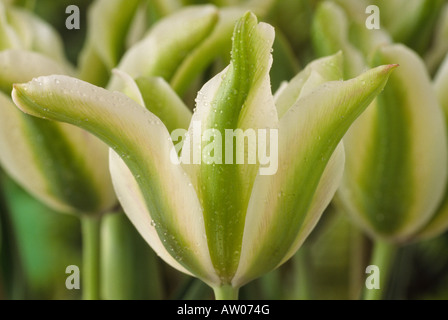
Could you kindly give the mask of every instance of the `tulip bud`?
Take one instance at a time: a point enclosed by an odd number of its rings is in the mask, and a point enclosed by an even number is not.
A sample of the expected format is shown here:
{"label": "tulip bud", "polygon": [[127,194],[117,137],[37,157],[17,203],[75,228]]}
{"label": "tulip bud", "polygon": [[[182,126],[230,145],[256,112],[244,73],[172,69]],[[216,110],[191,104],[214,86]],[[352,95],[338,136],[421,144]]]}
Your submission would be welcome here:
{"label": "tulip bud", "polygon": [[346,210],[368,233],[376,238],[396,242],[408,241],[430,220],[442,199],[447,177],[447,139],[443,114],[436,97],[425,67],[421,59],[409,49],[402,45],[390,45],[380,48],[375,55],[374,64],[397,63],[401,66],[391,77],[384,91],[352,127],[344,140],[346,151],[346,168],[343,181],[338,193],[340,201]]}
{"label": "tulip bud", "polygon": [[62,41],[56,31],[52,29],[50,25],[28,11],[0,2],[0,50],[15,49],[32,50],[40,53],[62,64],[66,63]]}
{"label": "tulip bud", "polygon": [[116,202],[107,167],[107,147],[95,137],[78,128],[64,124],[30,117],[18,111],[7,94],[11,91],[13,82],[24,82],[41,75],[58,74],[68,74],[68,70],[51,60],[39,54],[20,50],[7,50],[0,52],[0,90],[0,159],[0,163],[7,173],[29,192],[48,205],[56,210],[64,212],[79,212],[88,214],[99,213],[112,209]]}

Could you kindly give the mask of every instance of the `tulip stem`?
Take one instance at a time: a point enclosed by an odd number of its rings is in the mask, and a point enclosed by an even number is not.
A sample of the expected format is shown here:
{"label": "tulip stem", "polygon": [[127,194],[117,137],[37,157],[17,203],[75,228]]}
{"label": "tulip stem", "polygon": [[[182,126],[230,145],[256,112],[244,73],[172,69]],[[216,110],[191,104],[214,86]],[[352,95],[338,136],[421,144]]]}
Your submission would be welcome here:
{"label": "tulip stem", "polygon": [[213,288],[215,295],[215,299],[218,300],[237,300],[238,298],[238,294],[239,288],[235,288],[230,285],[224,285],[220,287],[215,287]]}
{"label": "tulip stem", "polygon": [[[377,266],[378,270],[373,269],[369,271],[370,275],[366,280],[364,291],[364,300],[378,300],[385,299],[385,295],[387,288],[394,259],[397,248],[392,244],[377,240],[375,241],[370,265]],[[380,281],[379,282],[379,289],[374,288],[368,289],[368,284],[373,285],[376,280]],[[373,274],[377,271],[377,275]]]}
{"label": "tulip stem", "polygon": [[81,218],[83,241],[83,268],[82,272],[83,298],[85,300],[99,300],[100,296],[100,229],[101,219],[97,217],[84,216]]}

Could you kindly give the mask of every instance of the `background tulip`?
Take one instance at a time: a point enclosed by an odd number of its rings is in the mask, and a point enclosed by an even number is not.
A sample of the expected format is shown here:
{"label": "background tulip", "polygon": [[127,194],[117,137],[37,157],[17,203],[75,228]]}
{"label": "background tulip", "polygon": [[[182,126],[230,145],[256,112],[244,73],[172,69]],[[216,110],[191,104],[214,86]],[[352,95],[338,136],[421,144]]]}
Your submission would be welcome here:
{"label": "background tulip", "polygon": [[[346,75],[357,74],[367,65],[374,66],[394,61],[400,65],[400,69],[392,76],[386,88],[352,127],[344,139],[347,157],[346,168],[343,181],[338,193],[337,202],[342,210],[350,214],[354,221],[366,231],[376,243],[376,248],[373,253],[372,264],[378,264],[383,272],[382,280],[387,279],[396,244],[402,245],[420,239],[420,235],[429,221],[433,219],[439,228],[444,228],[443,215],[436,214],[446,187],[446,165],[447,157],[446,134],[446,124],[425,63],[412,49],[400,44],[392,44],[393,39],[406,36],[398,31],[400,22],[390,20],[391,25],[386,26],[387,30],[374,30],[370,37],[351,36],[366,33],[366,28],[358,23],[347,5],[350,1],[337,1],[343,8],[331,2],[325,2],[319,7],[314,27],[315,43],[320,54],[327,54],[340,50],[347,52],[351,58],[345,60]],[[424,1],[416,1],[406,7],[409,14],[424,15],[430,13],[417,6],[424,5]],[[335,26],[342,26],[343,32],[336,37],[334,33]],[[381,12],[387,14],[387,8],[380,5]],[[331,10],[335,10],[337,15],[331,16]],[[402,23],[415,23],[404,19]],[[399,5],[395,1],[389,5]],[[334,40],[328,43],[323,39]],[[375,290],[366,292],[375,294]],[[405,26],[405,30],[413,29]]]}

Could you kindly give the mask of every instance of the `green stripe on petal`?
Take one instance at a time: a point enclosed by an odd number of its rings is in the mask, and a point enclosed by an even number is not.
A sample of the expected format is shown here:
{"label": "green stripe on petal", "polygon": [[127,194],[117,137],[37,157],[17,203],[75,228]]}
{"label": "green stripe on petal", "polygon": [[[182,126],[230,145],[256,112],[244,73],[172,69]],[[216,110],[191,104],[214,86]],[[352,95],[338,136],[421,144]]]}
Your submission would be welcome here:
{"label": "green stripe on petal", "polygon": [[164,79],[159,77],[138,77],[136,82],[144,100],[146,108],[160,118],[170,132],[177,129],[188,129],[192,117],[192,113]]}
{"label": "green stripe on petal", "polygon": [[114,187],[119,198],[124,211],[127,213],[130,220],[145,240],[157,254],[167,263],[174,268],[187,274],[193,275],[180,264],[169,254],[158,235],[156,228],[156,223],[152,218],[147,206],[146,206],[144,197],[138,183],[132,173],[117,153],[112,150],[110,152],[110,168],[114,183]]}
{"label": "green stripe on petal", "polygon": [[90,43],[109,69],[114,68],[118,63],[121,56],[125,50],[125,46],[126,36],[130,27],[133,18],[140,2],[139,0],[100,0],[94,2],[89,12],[88,18],[89,24],[93,28],[89,28],[90,33],[89,37]]}
{"label": "green stripe on petal", "polygon": [[7,13],[6,6],[3,2],[0,2],[0,50],[4,50],[10,48],[21,48],[20,40],[18,36],[15,32],[13,28],[8,23]]}
{"label": "green stripe on petal", "polygon": [[219,55],[229,51],[231,46],[231,41],[230,39],[236,23],[239,19],[246,11],[238,7],[231,7],[229,8],[223,8],[219,10],[219,18],[212,32],[200,43],[191,52],[179,66],[172,78],[170,83],[177,93],[183,95],[194,80],[197,75],[202,71]]}
{"label": "green stripe on petal", "polygon": [[188,129],[192,117],[192,113],[170,86],[162,77],[140,77],[135,80],[131,78],[128,74],[118,69],[114,69],[114,73],[122,78],[125,83],[125,87],[123,92],[141,105],[145,107],[160,119],[167,128],[170,133],[177,129]]}
{"label": "green stripe on petal", "polygon": [[27,142],[33,156],[31,162],[35,163],[40,171],[44,174],[48,188],[48,192],[54,195],[64,203],[82,213],[96,213],[102,210],[101,205],[98,201],[100,196],[95,188],[94,183],[91,179],[90,173],[83,160],[81,149],[82,145],[73,145],[71,140],[74,134],[72,128],[65,125],[66,131],[60,123],[52,122],[21,114],[22,125],[21,128],[27,138]]}
{"label": "green stripe on petal", "polygon": [[[272,62],[271,51],[274,38],[273,28],[263,23],[258,24],[256,17],[249,11],[237,24],[234,31],[231,65],[206,84],[199,93],[197,100],[197,110],[193,116],[189,134],[186,140],[182,154],[182,163],[195,163],[199,157],[200,165],[184,165],[190,174],[202,202],[208,242],[214,267],[224,283],[229,283],[235,272],[239,262],[245,215],[253,183],[259,167],[257,160],[250,164],[247,155],[249,147],[256,146],[254,141],[244,142],[244,164],[237,164],[235,143],[231,146],[225,146],[226,130],[241,129],[241,135],[249,129],[257,135],[256,129],[276,128],[277,124],[277,114],[270,88],[269,71]],[[190,146],[195,134],[195,126],[198,122],[202,133],[212,129],[215,137],[202,140],[201,153],[197,156],[197,145]],[[185,154],[185,145],[190,147],[190,154]],[[209,150],[214,143],[218,149]],[[232,158],[225,154],[232,151]]]}
{"label": "green stripe on petal", "polygon": [[[48,205],[57,210],[65,212],[92,213],[99,213],[112,208],[116,202],[107,168],[100,169],[96,167],[103,157],[103,163],[107,162],[107,148],[93,137],[78,129],[68,125],[48,121],[25,115],[17,109],[9,98],[1,93],[0,110],[1,119],[0,144],[1,148],[0,161],[5,170],[29,192]],[[88,153],[89,157],[85,157],[84,153]]]}
{"label": "green stripe on petal", "polygon": [[448,3],[446,3],[442,9],[435,28],[431,46],[425,54],[425,61],[429,71],[430,71],[430,74],[435,74],[434,73],[442,62],[445,56],[448,52],[448,41],[445,40],[448,38]]}
{"label": "green stripe on petal", "polygon": [[[57,210],[68,212],[99,213],[112,208],[115,204],[116,200],[107,168],[102,165],[99,169],[97,165],[107,163],[107,147],[96,138],[77,128],[67,125],[34,118],[17,111],[9,97],[3,100],[0,112],[3,122],[4,130],[0,136],[3,146],[0,156],[0,160],[7,171],[25,188],[41,200]],[[66,73],[67,69],[40,54],[21,50],[7,50],[0,53],[0,89],[9,95],[14,82],[26,82],[37,76],[58,73]]]}
{"label": "green stripe on petal", "polygon": [[344,59],[344,74],[345,78],[351,78],[360,74],[365,68],[366,63],[360,51],[349,42],[349,22],[344,10],[335,3],[327,1],[323,1],[318,7],[313,20],[312,31],[312,37],[313,45],[318,55],[322,57],[334,54],[342,50]]}
{"label": "green stripe on petal", "polygon": [[[279,166],[277,174],[270,176],[257,176],[252,193],[247,214],[241,256],[243,257],[232,285],[239,286],[276,267],[292,254],[309,233],[334,193],[342,170],[343,157],[340,149],[328,166],[329,161],[349,127],[383,88],[394,66],[382,66],[369,71],[354,79],[348,81],[328,82],[316,88],[313,92],[299,100],[282,118],[279,125]],[[324,174],[326,167],[328,171]]]}
{"label": "green stripe on petal", "polygon": [[375,56],[375,63],[400,63],[400,68],[391,77],[386,88],[369,110],[353,126],[344,140],[347,157],[346,171],[339,195],[347,210],[372,235],[396,241],[404,241],[425,224],[434,212],[442,197],[447,175],[447,150],[446,131],[442,112],[437,101],[426,69],[420,58],[409,49],[401,45],[391,45],[379,49]]}
{"label": "green stripe on petal", "polygon": [[[188,54],[212,32],[218,18],[217,9],[213,6],[208,5],[186,8],[162,20],[152,28],[145,38],[128,50],[119,64],[118,69],[128,73],[131,77],[136,78],[140,76],[159,76],[168,81],[172,78],[175,73],[177,68],[188,55]],[[109,88],[119,90],[120,86],[116,79],[112,78]]]}
{"label": "green stripe on petal", "polygon": [[[124,161],[138,182],[158,235],[166,249],[185,269],[203,279],[213,281],[214,274],[205,240],[205,231],[199,201],[187,175],[180,165],[171,163],[170,154],[173,147],[168,131],[156,116],[122,93],[112,92],[66,76],[40,77],[35,81],[26,84],[16,85],[13,91],[13,99],[22,110],[32,115],[70,123],[80,127],[96,135],[114,149]],[[131,217],[134,212],[126,212]]]}

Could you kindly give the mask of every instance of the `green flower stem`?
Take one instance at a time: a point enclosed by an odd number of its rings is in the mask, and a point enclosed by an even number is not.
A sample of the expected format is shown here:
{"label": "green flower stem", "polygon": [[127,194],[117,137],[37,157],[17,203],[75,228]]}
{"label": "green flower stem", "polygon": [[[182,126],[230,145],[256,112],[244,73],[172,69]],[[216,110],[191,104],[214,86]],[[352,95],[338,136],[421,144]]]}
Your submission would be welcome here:
{"label": "green flower stem", "polygon": [[100,229],[101,219],[97,217],[84,216],[81,218],[83,241],[83,268],[81,273],[83,281],[82,285],[83,291],[83,300],[98,300],[100,297]]}
{"label": "green flower stem", "polygon": [[310,276],[307,272],[307,260],[308,256],[307,251],[308,248],[304,245],[295,255],[293,258],[295,273],[295,282],[293,288],[292,295],[292,299],[303,300],[307,300],[311,299]]}
{"label": "green flower stem", "polygon": [[365,286],[364,293],[364,300],[380,300],[385,298],[385,296],[394,259],[397,248],[393,245],[386,242],[385,241],[375,241],[370,265],[377,265],[380,271],[380,289],[368,289]]}
{"label": "green flower stem", "polygon": [[238,296],[239,288],[235,288],[230,285],[224,285],[222,286],[213,288],[215,295],[215,299],[218,300],[237,300]]}
{"label": "green flower stem", "polygon": [[161,270],[159,267],[159,260],[156,254],[141,237],[123,212],[110,214],[104,216],[101,229],[101,298],[105,300],[140,300],[145,299],[156,300],[163,299],[164,294]]}

